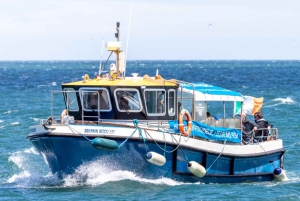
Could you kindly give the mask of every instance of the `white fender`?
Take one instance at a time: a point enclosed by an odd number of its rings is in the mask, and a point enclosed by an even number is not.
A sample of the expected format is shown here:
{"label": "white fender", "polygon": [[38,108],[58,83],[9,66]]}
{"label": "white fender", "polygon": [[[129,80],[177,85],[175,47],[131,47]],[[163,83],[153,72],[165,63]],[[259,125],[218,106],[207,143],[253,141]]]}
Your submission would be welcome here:
{"label": "white fender", "polygon": [[288,179],[283,169],[279,168],[276,168],[274,171],[274,180],[279,181],[283,181]]}
{"label": "white fender", "polygon": [[159,166],[163,166],[166,162],[166,158],[163,156],[155,152],[148,152],[146,155],[146,157],[147,161],[155,165]]}
{"label": "white fender", "polygon": [[206,172],[206,170],[203,166],[198,163],[194,161],[190,161],[189,163],[188,161],[188,167],[187,167],[190,172],[194,175],[201,178],[201,177],[205,176]]}

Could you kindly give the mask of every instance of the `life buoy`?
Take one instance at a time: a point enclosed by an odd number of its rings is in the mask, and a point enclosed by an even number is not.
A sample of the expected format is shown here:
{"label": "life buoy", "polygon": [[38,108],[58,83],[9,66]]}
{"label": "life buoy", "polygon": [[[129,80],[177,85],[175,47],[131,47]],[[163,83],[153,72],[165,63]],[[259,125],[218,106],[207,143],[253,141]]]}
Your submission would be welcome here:
{"label": "life buoy", "polygon": [[68,113],[68,110],[66,109],[64,109],[61,114],[61,124],[64,124],[64,119],[65,115],[69,114]]}
{"label": "life buoy", "polygon": [[[192,120],[191,116],[187,110],[186,109],[182,109],[180,113],[178,121],[179,123],[179,130],[182,135],[186,137],[190,135],[192,128]],[[183,117],[186,116],[188,122],[187,125],[187,131],[185,131],[183,121]]]}

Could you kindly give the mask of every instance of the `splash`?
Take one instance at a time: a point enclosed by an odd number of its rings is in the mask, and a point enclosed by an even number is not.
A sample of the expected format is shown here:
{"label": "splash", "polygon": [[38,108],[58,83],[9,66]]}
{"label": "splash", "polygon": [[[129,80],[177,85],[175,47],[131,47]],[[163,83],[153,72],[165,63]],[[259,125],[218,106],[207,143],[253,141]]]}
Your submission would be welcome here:
{"label": "splash", "polygon": [[52,86],[56,86],[58,84],[56,82],[52,82],[51,84]]}
{"label": "splash", "polygon": [[167,178],[163,177],[156,179],[150,179],[141,177],[130,171],[121,170],[115,165],[110,163],[105,159],[101,159],[86,163],[78,167],[74,173],[70,175],[66,175],[60,178],[55,174],[50,173],[48,168],[40,158],[40,155],[32,146],[31,148],[12,153],[8,160],[18,167],[14,174],[7,179],[7,182],[16,186],[24,188],[70,188],[84,186],[101,186],[111,182],[136,182],[139,184],[167,185],[165,186],[193,185],[197,185],[201,182],[193,183],[188,183],[180,182]]}
{"label": "splash", "polygon": [[37,160],[41,158],[32,146],[31,148],[20,151],[15,152],[11,154],[11,156],[7,160],[12,163],[18,167],[17,169],[12,167],[12,170],[16,169],[13,175],[8,178],[6,182],[12,184],[19,187],[28,188],[36,188],[36,187],[40,188],[56,186],[61,186],[62,181],[58,179],[57,175],[54,175],[50,173],[48,168],[44,165],[43,161]]}
{"label": "splash", "polygon": [[121,170],[114,170],[111,164],[109,164],[103,160],[97,160],[92,162],[84,164],[77,168],[74,174],[64,177],[63,182],[65,187],[73,187],[81,185],[96,186],[103,185],[109,182],[115,182],[127,180],[133,181],[145,184],[164,185],[173,186],[190,184],[191,183],[186,183],[175,181],[171,179],[163,177],[156,179],[148,179],[137,176],[135,173],[129,171]]}

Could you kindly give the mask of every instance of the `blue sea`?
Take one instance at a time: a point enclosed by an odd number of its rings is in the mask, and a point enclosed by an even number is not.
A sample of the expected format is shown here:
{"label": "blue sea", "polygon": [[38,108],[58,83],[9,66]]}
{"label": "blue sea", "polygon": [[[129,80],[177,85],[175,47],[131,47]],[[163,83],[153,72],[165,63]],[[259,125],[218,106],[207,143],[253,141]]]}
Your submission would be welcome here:
{"label": "blue sea", "polygon": [[244,95],[250,95],[256,97],[264,97],[263,113],[268,121],[279,129],[279,135],[283,140],[285,149],[284,168],[289,179],[282,182],[274,182],[223,184],[184,183],[165,178],[151,180],[136,176],[134,172],[122,171],[113,171],[109,164],[104,164],[98,161],[85,166],[82,171],[86,172],[88,176],[85,181],[79,181],[71,176],[59,180],[51,173],[43,159],[36,151],[26,137],[29,132],[29,126],[39,123],[40,118],[46,118],[50,116],[50,90],[61,90],[61,84],[67,82],[81,80],[84,74],[94,77],[99,71],[99,61],[0,61],[0,89],[1,93],[0,116],[0,200],[139,200],[276,200],[300,200],[300,178],[298,172],[300,168],[300,124],[299,120],[300,112],[300,61],[273,61],[128,61],[126,74],[138,73],[142,76],[146,74],[155,76],[157,68],[160,75],[166,79],[174,78],[192,82],[204,82],[237,91]]}

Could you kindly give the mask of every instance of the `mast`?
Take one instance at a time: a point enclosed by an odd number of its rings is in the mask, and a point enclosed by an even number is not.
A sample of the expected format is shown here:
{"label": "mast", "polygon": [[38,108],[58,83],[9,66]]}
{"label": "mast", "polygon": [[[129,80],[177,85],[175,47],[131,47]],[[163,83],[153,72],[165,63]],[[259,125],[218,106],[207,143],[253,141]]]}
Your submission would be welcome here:
{"label": "mast", "polygon": [[[117,50],[115,51],[116,55],[116,69],[118,76],[120,76],[119,65],[119,56],[120,50]],[[119,41],[119,32],[120,22],[117,22],[116,24],[117,28],[116,26],[117,33],[115,33],[115,38],[116,36],[118,43]]]}

